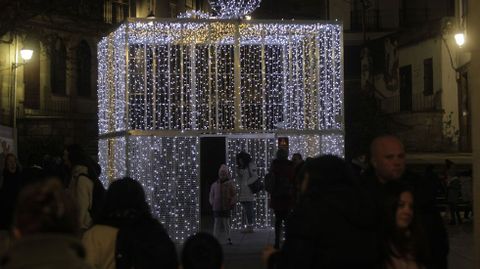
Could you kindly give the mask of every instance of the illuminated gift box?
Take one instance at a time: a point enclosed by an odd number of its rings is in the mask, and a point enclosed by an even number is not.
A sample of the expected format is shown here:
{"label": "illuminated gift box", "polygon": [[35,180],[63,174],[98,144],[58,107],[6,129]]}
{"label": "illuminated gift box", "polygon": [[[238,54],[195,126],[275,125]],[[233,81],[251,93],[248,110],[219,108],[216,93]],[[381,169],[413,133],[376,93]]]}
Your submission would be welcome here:
{"label": "illuminated gift box", "polygon": [[[304,157],[327,153],[343,156],[344,149],[343,104],[343,61],[342,28],[340,24],[314,21],[268,21],[184,19],[130,19],[98,43],[99,157],[103,173],[101,178],[105,183],[127,174],[143,184],[154,214],[164,225],[173,239],[181,241],[199,229],[200,215],[200,169],[212,169],[217,171],[219,167],[200,167],[200,141],[205,137],[224,137],[227,164],[234,175],[235,155],[242,149],[253,156],[262,179],[275,155],[278,137],[288,137],[290,155],[299,151]],[[272,221],[265,192],[257,194],[255,210],[257,227],[271,227]],[[232,214],[232,228],[242,228],[241,208],[237,205]]]}

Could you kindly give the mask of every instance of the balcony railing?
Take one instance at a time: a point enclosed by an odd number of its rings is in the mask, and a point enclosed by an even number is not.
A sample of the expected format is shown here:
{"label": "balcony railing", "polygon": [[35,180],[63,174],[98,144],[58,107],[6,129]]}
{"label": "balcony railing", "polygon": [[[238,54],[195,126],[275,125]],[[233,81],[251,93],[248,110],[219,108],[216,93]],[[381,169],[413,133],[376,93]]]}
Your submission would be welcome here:
{"label": "balcony railing", "polygon": [[439,111],[441,108],[441,102],[439,98],[439,94],[433,95],[424,95],[422,92],[417,94],[413,94],[412,99],[411,105],[411,109],[407,110],[406,109],[402,109],[401,104],[401,99],[400,95],[398,95],[378,100],[380,104],[381,109],[386,113],[409,112],[430,112]]}
{"label": "balcony railing", "polygon": [[425,22],[434,20],[439,19],[443,17],[450,16],[454,16],[453,11],[445,8],[409,8],[405,9],[400,9],[399,12],[400,26],[412,26],[424,23]]}

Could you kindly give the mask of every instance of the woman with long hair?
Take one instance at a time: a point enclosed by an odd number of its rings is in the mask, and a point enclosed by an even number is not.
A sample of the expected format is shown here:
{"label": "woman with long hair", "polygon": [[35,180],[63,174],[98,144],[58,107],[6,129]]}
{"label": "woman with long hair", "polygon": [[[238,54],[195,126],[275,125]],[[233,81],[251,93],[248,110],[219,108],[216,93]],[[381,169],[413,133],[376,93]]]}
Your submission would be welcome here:
{"label": "woman with long hair", "polygon": [[402,268],[413,269],[417,269],[426,268],[428,261],[428,248],[420,222],[420,220],[415,214],[414,197],[413,192],[408,186],[401,182],[393,181],[385,185],[382,229],[381,244],[383,263],[383,268],[390,269],[398,269]]}
{"label": "woman with long hair", "polygon": [[245,223],[246,229],[242,232],[250,233],[254,232],[255,221],[254,212],[255,197],[248,185],[253,183],[258,179],[257,172],[257,168],[254,162],[249,154],[243,151],[242,151],[236,156],[237,166],[237,181],[240,187],[239,196],[239,200],[243,208],[243,222]]}
{"label": "woman with long hair", "polygon": [[87,261],[96,268],[112,269],[131,268],[163,268],[176,269],[178,264],[175,246],[162,226],[151,214],[142,185],[137,181],[127,177],[113,181],[106,192],[104,204],[100,214],[94,225],[83,235],[83,242],[87,251]]}

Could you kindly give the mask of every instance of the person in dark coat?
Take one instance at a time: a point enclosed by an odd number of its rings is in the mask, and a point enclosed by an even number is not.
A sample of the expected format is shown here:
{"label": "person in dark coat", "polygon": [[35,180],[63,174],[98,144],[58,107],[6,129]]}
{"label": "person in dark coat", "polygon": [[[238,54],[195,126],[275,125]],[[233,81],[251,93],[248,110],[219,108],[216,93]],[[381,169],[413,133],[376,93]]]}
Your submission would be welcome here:
{"label": "person in dark coat", "polygon": [[273,209],[275,217],[275,242],[274,247],[278,249],[280,245],[280,240],[282,236],[282,227],[292,209],[294,202],[294,188],[295,170],[294,163],[288,159],[288,152],[284,149],[280,149],[277,151],[276,158],[272,162],[269,173],[272,175],[271,180],[272,180],[270,192],[271,197],[270,202],[270,207]]}
{"label": "person in dark coat", "polygon": [[10,230],[14,211],[17,198],[19,193],[22,186],[22,174],[15,155],[9,152],[5,157],[5,161],[3,173],[3,183],[0,187],[0,230]]}
{"label": "person in dark coat", "polygon": [[403,182],[409,185],[413,191],[418,212],[418,218],[424,227],[428,227],[425,234],[428,244],[431,248],[430,253],[433,258],[430,264],[426,264],[427,269],[431,268],[438,269],[444,269],[448,267],[447,258],[449,250],[448,236],[443,221],[435,204],[435,198],[431,190],[432,186],[423,178],[406,170],[405,158],[406,156],[403,144],[397,137],[389,135],[384,135],[374,139],[370,147],[371,167],[365,174],[363,180],[366,188],[372,197],[376,198],[377,210],[380,213],[385,199],[385,183],[398,180]]}
{"label": "person in dark coat", "polygon": [[268,268],[300,268],[304,269],[315,268],[333,269],[344,268],[377,268],[379,261],[379,255],[376,240],[375,212],[373,200],[363,192],[358,181],[345,161],[335,156],[325,155],[307,161],[302,172],[301,199],[288,219],[286,229],[286,237],[283,247],[278,251],[274,251],[273,247],[268,247],[264,250],[263,259]]}

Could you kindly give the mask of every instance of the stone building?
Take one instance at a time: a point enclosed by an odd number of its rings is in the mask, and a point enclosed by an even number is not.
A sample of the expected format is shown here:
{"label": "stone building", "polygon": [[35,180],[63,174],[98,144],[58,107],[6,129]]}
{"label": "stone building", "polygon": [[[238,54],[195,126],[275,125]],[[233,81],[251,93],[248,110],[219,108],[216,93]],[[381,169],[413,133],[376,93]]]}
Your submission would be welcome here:
{"label": "stone building", "polygon": [[[97,41],[119,23],[128,17],[147,17],[152,11],[155,16],[168,17],[175,17],[179,12],[204,7],[204,1],[192,0],[172,1],[164,0],[150,1],[104,0],[85,0],[72,2],[64,0],[43,1],[39,4],[15,0],[10,3],[1,13],[3,22],[0,32],[0,123],[2,130],[2,139],[12,144],[11,151],[17,151],[21,160],[26,160],[29,153],[34,152],[41,154],[61,154],[64,144],[77,143],[84,145],[92,155],[96,155],[97,149],[97,47]],[[27,62],[23,62],[20,56],[20,50],[27,47],[33,49],[33,57]],[[26,7],[25,2],[32,5]]]}

